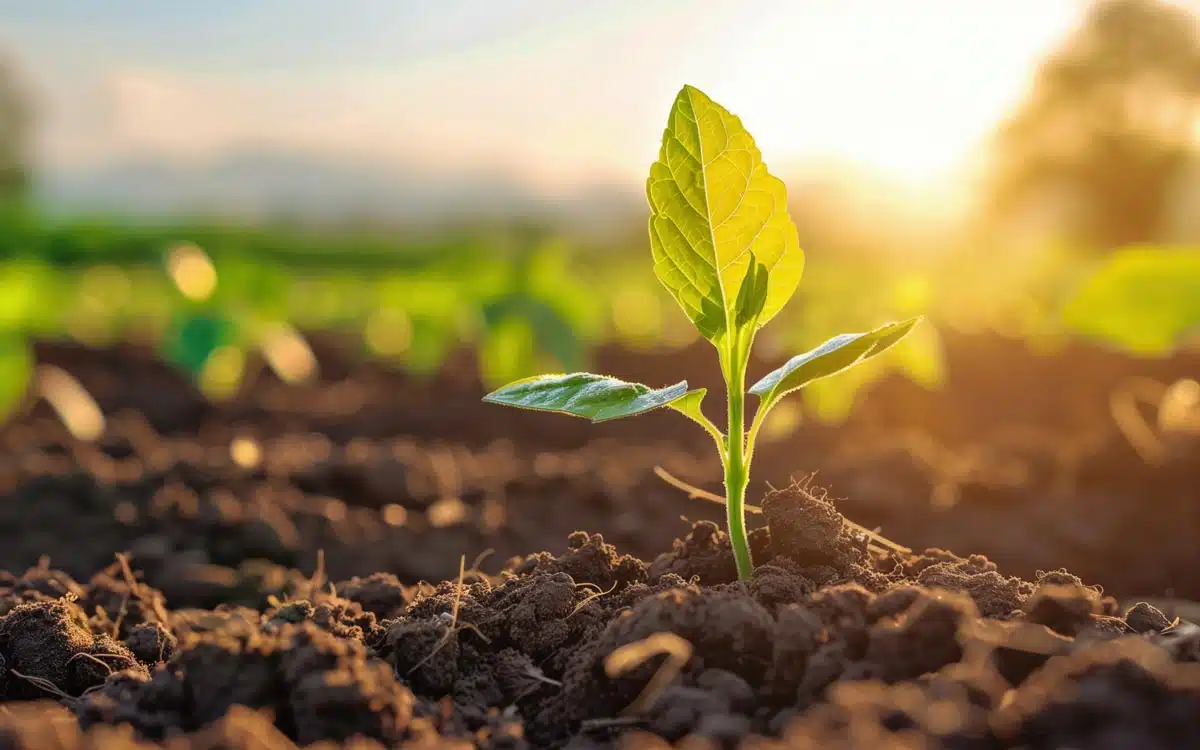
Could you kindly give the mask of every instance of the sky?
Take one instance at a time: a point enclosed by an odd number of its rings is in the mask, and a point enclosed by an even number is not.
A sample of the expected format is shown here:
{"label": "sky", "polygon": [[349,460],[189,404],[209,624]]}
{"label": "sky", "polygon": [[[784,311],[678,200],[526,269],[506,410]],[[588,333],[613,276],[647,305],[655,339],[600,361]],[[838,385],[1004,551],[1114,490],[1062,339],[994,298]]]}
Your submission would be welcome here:
{"label": "sky", "polygon": [[670,105],[683,83],[696,86],[743,118],[773,171],[815,161],[852,164],[914,189],[944,183],[961,174],[999,119],[1021,101],[1039,61],[1078,25],[1086,4],[1077,0],[423,0],[0,0],[0,50],[9,53],[37,97],[42,124],[36,151],[42,167],[69,172],[137,158],[199,163],[236,150],[265,148],[442,173],[500,170],[550,190],[596,183],[639,184],[654,159]]}

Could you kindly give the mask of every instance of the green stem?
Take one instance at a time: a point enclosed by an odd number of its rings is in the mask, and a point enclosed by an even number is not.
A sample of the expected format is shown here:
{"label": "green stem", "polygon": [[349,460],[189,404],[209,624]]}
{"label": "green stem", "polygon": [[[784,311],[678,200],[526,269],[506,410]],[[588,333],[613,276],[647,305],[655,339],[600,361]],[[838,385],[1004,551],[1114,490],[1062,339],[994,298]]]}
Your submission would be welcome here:
{"label": "green stem", "polygon": [[727,380],[728,414],[727,450],[725,458],[725,480],[728,532],[737,567],[739,579],[750,578],[753,568],[752,557],[745,525],[744,503],[749,471],[749,461],[746,452],[744,412],[745,394],[744,383],[747,357],[740,341],[735,339],[730,345],[729,368]]}

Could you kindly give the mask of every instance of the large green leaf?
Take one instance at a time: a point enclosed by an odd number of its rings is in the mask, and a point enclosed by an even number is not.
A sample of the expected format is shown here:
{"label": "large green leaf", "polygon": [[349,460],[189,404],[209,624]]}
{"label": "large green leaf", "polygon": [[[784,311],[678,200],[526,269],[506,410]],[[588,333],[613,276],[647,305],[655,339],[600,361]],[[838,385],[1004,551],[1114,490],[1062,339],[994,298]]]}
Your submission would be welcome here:
{"label": "large green leaf", "polygon": [[808,384],[813,381],[836,373],[884,351],[902,339],[919,321],[920,316],[905,321],[886,324],[868,332],[861,333],[841,334],[830,339],[814,349],[794,357],[753,385],[748,391],[762,398],[765,406],[769,407],[781,397]]}
{"label": "large green leaf", "polygon": [[1063,311],[1064,320],[1071,329],[1084,335],[1109,341],[1140,355],[1158,355],[1170,353],[1186,335],[1200,332],[1200,247],[1130,247],[1116,252],[1085,281]]}
{"label": "large green leaf", "polygon": [[734,323],[735,302],[753,255],[769,271],[769,285],[757,325],[766,324],[790,299],[803,273],[804,257],[799,247],[797,231],[788,212],[785,184],[769,173],[753,140],[739,119],[692,86],[684,86],[672,107],[658,159],[651,167],[646,191],[651,209],[649,228],[655,272],[705,338],[716,343]]}
{"label": "large green leaf", "polygon": [[590,419],[595,423],[644,413],[686,399],[683,407],[690,409],[694,406],[698,411],[699,399],[689,394],[686,381],[658,389],[605,376],[588,373],[542,375],[515,381],[485,396],[484,401],[533,410],[550,411]]}

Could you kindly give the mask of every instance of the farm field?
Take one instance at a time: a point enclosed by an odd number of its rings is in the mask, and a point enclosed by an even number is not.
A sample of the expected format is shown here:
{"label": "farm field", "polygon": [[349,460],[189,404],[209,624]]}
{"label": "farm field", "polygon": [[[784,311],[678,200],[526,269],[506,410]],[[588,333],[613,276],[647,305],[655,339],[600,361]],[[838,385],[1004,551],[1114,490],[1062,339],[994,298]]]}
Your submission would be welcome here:
{"label": "farm field", "polygon": [[67,0],[0,12],[0,750],[372,750],[443,747],[488,750],[1186,750],[1200,745],[1200,16],[1175,0],[1091,0],[1085,3],[719,3],[346,3],[212,3],[201,12],[130,0],[104,10]]}
{"label": "farm field", "polygon": [[[657,469],[719,494],[721,474],[701,434],[684,438],[669,414],[599,427],[550,415],[488,408],[472,352],[456,352],[431,376],[417,377],[363,360],[346,336],[311,335],[321,382],[288,385],[260,361],[247,364],[258,375],[231,399],[211,403],[181,369],[163,363],[153,349],[126,344],[100,348],[50,341],[33,343],[35,361],[70,372],[98,403],[107,427],[97,441],[78,440],[44,400],[24,409],[1,430],[4,551],[9,649],[38,633],[35,653],[51,654],[17,671],[64,686],[64,703],[87,724],[128,723],[151,738],[168,726],[204,728],[192,743],[263,736],[278,744],[334,737],[364,728],[381,741],[452,735],[478,742],[559,743],[567,726],[578,741],[599,742],[625,728],[647,729],[668,738],[696,722],[719,736],[771,730],[794,691],[818,690],[790,667],[805,658],[829,660],[830,680],[864,670],[901,684],[935,668],[965,682],[923,686],[958,697],[967,735],[1008,714],[960,690],[1042,689],[1039,649],[1064,649],[1095,634],[1168,630],[1084,651],[1098,690],[1118,690],[1121,660],[1153,661],[1159,647],[1186,660],[1197,636],[1173,618],[1194,617],[1200,592],[1189,529],[1200,516],[1196,493],[1198,440],[1176,437],[1159,465],[1148,464],[1111,417],[1110,394],[1137,378],[1170,382],[1200,367],[1194,353],[1149,362],[1080,343],[1046,356],[1019,340],[981,334],[945,336],[945,367],[956,376],[932,392],[895,373],[870,388],[845,423],[803,422],[762,447],[749,497],[767,511],[750,522],[758,570],[746,588],[737,583],[719,504],[689,497],[654,474]],[[649,714],[627,724],[619,713],[649,676],[636,671],[616,682],[600,676],[605,653],[663,628],[664,618],[706,664],[696,688],[670,687]],[[797,732],[821,742],[840,721],[879,722],[903,697],[864,685],[806,716]],[[598,369],[650,382],[664,381],[684,362],[703,373],[703,342],[658,355],[605,345],[595,354]],[[830,613],[838,638],[865,638],[863,652],[781,645],[773,628],[800,628],[797,598]],[[971,622],[1006,624],[995,672],[935,643]],[[913,552],[895,570],[852,537],[838,514],[879,531]],[[36,744],[46,715],[14,709],[6,730]],[[9,700],[44,697],[47,686],[8,674]],[[1043,700],[1023,707],[1016,726],[1038,727],[1046,712],[1070,710]],[[79,647],[121,670],[63,668]],[[286,665],[306,652],[317,671],[289,679]],[[909,629],[889,624],[886,606],[912,610]],[[186,703],[159,703],[158,691],[183,689]],[[160,655],[178,668],[143,680]],[[283,711],[273,724],[237,704]],[[1047,625],[1033,646],[1022,621]],[[724,723],[687,713],[697,700]],[[497,700],[518,706],[506,716],[486,711]],[[339,707],[327,714],[306,711],[304,700]],[[97,639],[80,646],[78,627],[84,620]],[[85,741],[119,741],[99,727]],[[256,692],[231,700],[231,687]],[[405,678],[390,682],[377,664]],[[472,568],[457,585],[460,563]]]}

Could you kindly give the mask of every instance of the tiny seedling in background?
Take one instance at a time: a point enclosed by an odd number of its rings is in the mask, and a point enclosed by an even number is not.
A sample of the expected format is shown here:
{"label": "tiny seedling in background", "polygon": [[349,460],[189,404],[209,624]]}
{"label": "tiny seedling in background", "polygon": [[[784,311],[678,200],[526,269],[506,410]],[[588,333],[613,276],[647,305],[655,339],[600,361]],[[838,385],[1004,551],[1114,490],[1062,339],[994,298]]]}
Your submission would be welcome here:
{"label": "tiny seedling in background", "polygon": [[[745,376],[756,332],[782,309],[797,288],[805,261],[788,208],[784,183],[769,173],[752,138],[738,119],[694,87],[685,86],[674,101],[657,161],[651,167],[646,189],[651,211],[649,230],[655,272],[702,336],[716,347],[726,386],[728,425],[724,432],[701,412],[706,389],[689,390],[686,380],[660,389],[591,373],[544,375],[515,381],[487,395],[485,401],[535,410],[552,411],[602,422],[668,407],[697,422],[712,436],[723,464],[729,534],[740,579],[749,577],[753,567],[745,523],[745,495],[756,439],[768,413],[782,398],[812,382],[848,368],[891,347],[911,330],[920,318],[884,325],[866,333],[842,334],[791,360],[746,389]],[[745,421],[746,393],[759,398],[748,432]]]}

